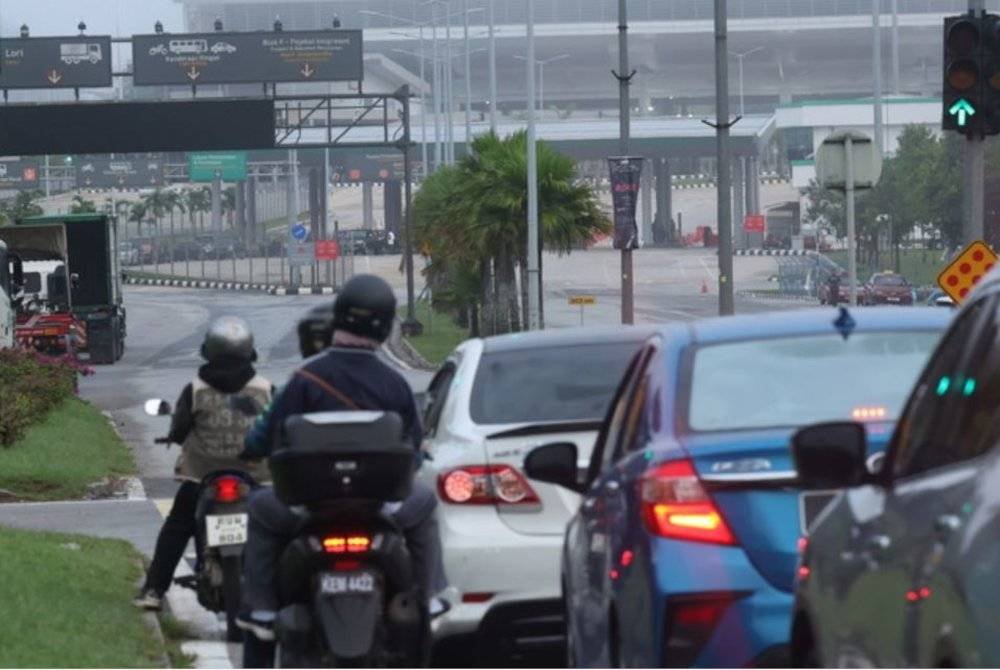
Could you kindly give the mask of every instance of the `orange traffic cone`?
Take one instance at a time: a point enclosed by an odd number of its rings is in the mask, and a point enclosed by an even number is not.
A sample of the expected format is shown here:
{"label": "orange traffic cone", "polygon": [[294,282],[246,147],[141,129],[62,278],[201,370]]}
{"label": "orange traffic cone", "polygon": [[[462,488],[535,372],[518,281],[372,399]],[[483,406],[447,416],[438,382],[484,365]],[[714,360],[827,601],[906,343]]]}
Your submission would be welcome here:
{"label": "orange traffic cone", "polygon": [[706,295],[709,291],[708,284],[707,286],[707,281],[703,279],[703,281],[701,289],[701,293]]}

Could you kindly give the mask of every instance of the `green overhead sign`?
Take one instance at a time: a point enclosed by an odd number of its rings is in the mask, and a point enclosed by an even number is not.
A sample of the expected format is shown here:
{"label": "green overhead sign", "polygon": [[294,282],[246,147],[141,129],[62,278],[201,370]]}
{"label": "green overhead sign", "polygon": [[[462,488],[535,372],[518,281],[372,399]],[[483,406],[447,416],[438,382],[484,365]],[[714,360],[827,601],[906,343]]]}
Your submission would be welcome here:
{"label": "green overhead sign", "polygon": [[195,182],[212,182],[219,175],[223,181],[244,181],[247,177],[247,151],[234,151],[232,152],[194,152],[188,154],[189,170],[189,180]]}

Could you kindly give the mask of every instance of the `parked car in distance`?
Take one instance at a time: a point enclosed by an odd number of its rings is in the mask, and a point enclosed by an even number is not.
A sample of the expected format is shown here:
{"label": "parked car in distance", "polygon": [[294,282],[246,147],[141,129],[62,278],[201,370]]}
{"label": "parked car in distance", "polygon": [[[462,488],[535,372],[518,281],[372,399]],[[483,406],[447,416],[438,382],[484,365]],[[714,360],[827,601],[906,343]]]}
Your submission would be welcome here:
{"label": "parked car in distance", "polygon": [[817,421],[855,418],[867,422],[872,456],[881,448],[909,387],[925,363],[951,314],[942,310],[885,308],[878,310],[843,310],[837,320],[825,309],[731,317],[660,327],[634,358],[604,420],[583,479],[577,468],[583,455],[574,444],[558,441],[532,450],[523,465],[533,487],[540,480],[584,496],[566,531],[562,562],[562,589],[567,620],[567,648],[570,667],[746,667],[787,663],[798,538],[829,499],[828,491],[799,492],[788,441],[797,428]]}
{"label": "parked car in distance", "polygon": [[872,305],[912,305],[914,301],[914,289],[902,275],[888,271],[879,273],[873,274],[865,285],[865,304]]}
{"label": "parked car in distance", "polygon": [[431,456],[418,475],[437,491],[440,502],[437,511],[448,577],[453,589],[452,609],[433,622],[437,659],[450,658],[452,652],[473,650],[482,662],[507,664],[545,657],[561,661],[563,633],[559,567],[565,525],[578,506],[579,496],[546,483],[526,481],[521,468],[528,449],[549,440],[575,444],[584,465],[611,396],[629,361],[651,329],[618,327],[549,330],[470,340],[457,347],[430,383],[427,397],[425,449]]}
{"label": "parked car in distance", "polygon": [[873,436],[854,423],[839,422],[806,427],[793,438],[794,456],[802,487],[810,492],[843,489],[816,520],[802,546],[791,635],[793,667],[1000,667],[1000,578],[1000,421],[996,420],[1000,397],[1000,277],[995,270],[969,296],[914,386],[880,463],[866,462]]}
{"label": "parked car in distance", "polygon": [[934,289],[928,297],[926,301],[927,306],[944,307],[954,307],[955,305],[954,301],[941,289]]}

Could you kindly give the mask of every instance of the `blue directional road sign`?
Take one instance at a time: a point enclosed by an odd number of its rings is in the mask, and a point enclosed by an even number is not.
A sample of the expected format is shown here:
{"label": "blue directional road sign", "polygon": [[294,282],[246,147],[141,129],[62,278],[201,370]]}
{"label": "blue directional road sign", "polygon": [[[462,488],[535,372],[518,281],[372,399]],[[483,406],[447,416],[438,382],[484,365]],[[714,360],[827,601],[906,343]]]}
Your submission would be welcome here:
{"label": "blue directional road sign", "polygon": [[304,224],[299,223],[292,226],[291,230],[291,234],[293,238],[297,241],[305,241],[309,235],[309,231]]}

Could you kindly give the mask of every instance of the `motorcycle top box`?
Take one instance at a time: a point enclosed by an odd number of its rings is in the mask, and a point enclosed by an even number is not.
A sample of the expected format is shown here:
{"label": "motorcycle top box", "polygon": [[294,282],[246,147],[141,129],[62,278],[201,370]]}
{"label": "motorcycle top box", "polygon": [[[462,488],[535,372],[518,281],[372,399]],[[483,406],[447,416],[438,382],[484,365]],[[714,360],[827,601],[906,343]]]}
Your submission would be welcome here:
{"label": "motorcycle top box", "polygon": [[288,505],[306,505],[340,499],[365,499],[383,501],[400,501],[408,495],[411,487],[416,456],[412,445],[404,442],[402,422],[398,414],[390,412],[353,411],[316,413],[291,416],[284,424],[282,444],[270,457],[270,466],[275,494]]}

